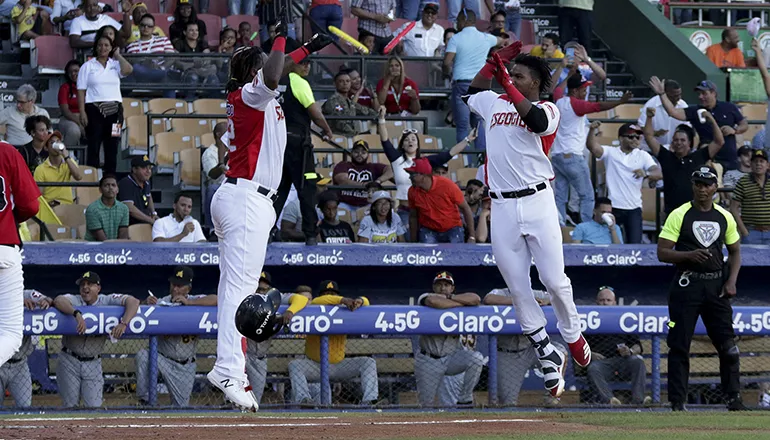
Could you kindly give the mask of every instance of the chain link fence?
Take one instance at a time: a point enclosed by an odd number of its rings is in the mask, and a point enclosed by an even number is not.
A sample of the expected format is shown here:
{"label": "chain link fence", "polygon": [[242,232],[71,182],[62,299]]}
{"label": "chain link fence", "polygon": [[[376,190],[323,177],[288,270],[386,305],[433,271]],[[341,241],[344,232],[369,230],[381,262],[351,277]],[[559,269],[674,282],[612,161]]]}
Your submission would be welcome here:
{"label": "chain link fence", "polygon": [[[582,368],[569,361],[566,375],[567,387],[561,399],[552,399],[544,389],[538,359],[524,336],[497,336],[496,369],[490,365],[489,336],[367,336],[329,337],[329,384],[326,390],[334,407],[360,406],[380,408],[426,406],[449,407],[489,406],[490,374],[496,374],[496,399],[493,405],[508,406],[639,405],[655,404],[652,375],[654,363],[652,337],[625,335],[588,335],[594,356],[589,368]],[[25,345],[13,360],[0,368],[0,385],[3,389],[3,407],[148,407],[148,385],[137,385],[149,382],[148,338],[124,338],[114,342],[106,341],[101,356],[94,359],[80,358],[65,348],[59,336],[34,336],[25,338]],[[247,350],[247,374],[262,408],[310,408],[322,406],[317,336],[283,336],[269,342],[262,352]],[[205,375],[213,366],[216,356],[216,339],[191,337],[177,337],[185,344],[194,344],[195,356],[187,360],[167,358],[159,336],[157,407],[224,407],[223,395],[208,384]],[[737,341],[741,351],[742,395],[747,405],[770,406],[770,337],[746,337]],[[708,338],[695,336],[691,347],[689,399],[690,404],[722,404],[724,396],[721,391],[718,355]],[[660,402],[666,403],[667,349],[664,338],[660,338]],[[419,338],[444,338],[443,343],[457,345],[440,356],[423,348],[432,346]],[[557,335],[552,337],[558,349],[566,354],[568,350]]]}

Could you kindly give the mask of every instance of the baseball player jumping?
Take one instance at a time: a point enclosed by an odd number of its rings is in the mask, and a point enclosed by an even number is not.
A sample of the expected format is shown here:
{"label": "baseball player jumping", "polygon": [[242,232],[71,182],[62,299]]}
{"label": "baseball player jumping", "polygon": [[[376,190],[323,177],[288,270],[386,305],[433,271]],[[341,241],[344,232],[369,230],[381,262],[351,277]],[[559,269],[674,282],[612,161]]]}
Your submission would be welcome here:
{"label": "baseball player jumping", "polygon": [[242,337],[238,332],[234,321],[237,308],[246,297],[256,292],[260,273],[264,263],[269,233],[276,221],[273,203],[277,196],[276,191],[281,181],[286,141],[286,122],[282,108],[276,99],[279,95],[278,83],[286,68],[328,45],[331,41],[328,37],[316,35],[301,47],[285,57],[284,52],[288,24],[279,21],[276,27],[277,35],[268,58],[258,47],[244,47],[234,52],[230,62],[230,79],[226,85],[228,129],[222,140],[228,149],[229,157],[226,180],[213,196],[211,207],[212,218],[219,241],[220,261],[220,279],[218,289],[218,323],[217,360],[207,379],[224,393],[226,398],[243,409],[255,411],[259,408],[254,396],[247,388]]}
{"label": "baseball player jumping", "polygon": [[37,214],[39,207],[38,199],[40,192],[20,153],[10,144],[0,141],[0,367],[7,362],[21,346],[23,337],[23,301],[24,283],[22,267],[21,242],[17,225]]}
{"label": "baseball player jumping", "polygon": [[[560,120],[560,112],[553,103],[539,100],[539,95],[547,90],[550,82],[550,70],[546,61],[529,55],[518,56],[522,43],[517,42],[495,53],[473,80],[464,99],[472,110],[484,119],[488,142],[485,178],[492,200],[491,236],[493,252],[499,269],[513,297],[516,314],[523,331],[537,350],[546,388],[552,396],[559,397],[563,391],[566,357],[553,347],[545,330],[546,319],[533,294],[530,284],[530,265],[533,257],[541,281],[551,295],[553,308],[559,322],[559,329],[575,360],[581,366],[589,365],[592,353],[581,332],[570,280],[565,273],[559,216],[550,182],[555,176],[548,157]],[[507,93],[500,95],[489,90],[494,76]],[[515,57],[510,74],[507,66]]]}

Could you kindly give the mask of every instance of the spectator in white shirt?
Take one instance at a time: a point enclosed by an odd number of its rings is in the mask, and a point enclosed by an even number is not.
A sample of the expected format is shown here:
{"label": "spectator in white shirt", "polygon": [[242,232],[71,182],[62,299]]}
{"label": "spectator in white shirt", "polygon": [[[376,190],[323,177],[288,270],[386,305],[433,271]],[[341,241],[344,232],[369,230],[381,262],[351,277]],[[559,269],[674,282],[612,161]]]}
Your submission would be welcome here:
{"label": "spectator in white shirt", "polygon": [[51,15],[51,21],[56,25],[63,23],[64,30],[68,32],[71,28],[72,20],[80,16],[84,13],[80,8],[81,0],[54,0],[53,8],[53,12]]}
{"label": "spectator in white shirt", "polygon": [[201,164],[205,180],[205,193],[203,205],[203,211],[206,227],[213,230],[213,224],[211,219],[210,210],[211,202],[216,191],[225,180],[226,164],[226,153],[227,149],[221,138],[227,130],[227,122],[221,122],[216,124],[213,132],[215,143],[207,147],[202,155]]}
{"label": "spectator in white shirt", "polygon": [[173,212],[167,216],[157,220],[153,225],[152,234],[153,242],[181,242],[186,243],[206,241],[199,222],[193,218],[190,214],[192,210],[192,198],[181,194],[177,194],[174,201]]}
{"label": "spectator in white shirt", "polygon": [[588,131],[588,121],[587,114],[599,112],[614,108],[629,101],[633,94],[627,91],[619,101],[586,102],[587,88],[593,83],[584,79],[580,73],[575,73],[567,80],[568,94],[557,101],[556,105],[561,114],[561,121],[551,151],[551,159],[555,174],[555,198],[560,217],[560,222],[563,227],[566,223],[567,215],[567,205],[570,188],[574,188],[580,201],[580,222],[588,221],[593,217],[594,201],[594,191],[587,162],[584,157],[586,136]]}
{"label": "spectator in white shirt", "polygon": [[653,182],[662,179],[662,172],[649,153],[639,149],[640,142],[643,130],[634,124],[625,123],[619,128],[618,135],[620,147],[603,146],[596,140],[595,132],[602,123],[595,121],[591,124],[588,134],[587,147],[596,158],[604,161],[606,170],[606,179],[609,197],[612,201],[614,215],[616,219],[616,224],[623,228],[625,235],[624,243],[634,244],[641,243],[642,235],[642,185],[645,178]]}
{"label": "spectator in white shirt", "polygon": [[421,20],[417,22],[410,32],[406,35],[402,41],[405,56],[426,57],[433,57],[437,48],[442,44],[444,33],[444,27],[435,23],[438,12],[438,5],[431,3],[427,3],[424,7]]}
{"label": "spectator in white shirt", "polygon": [[[155,18],[150,14],[144,14],[139,21],[139,39],[129,44],[126,48],[126,53],[131,54],[172,53],[176,52],[172,44],[168,38],[164,36],[156,36],[152,34],[155,27]],[[163,57],[155,58],[148,57],[139,60],[135,60],[133,67],[134,71],[132,77],[136,81],[142,83],[165,83],[167,80],[167,72]],[[164,91],[164,98],[175,98],[175,90],[172,88]]]}
{"label": "spectator in white shirt", "polygon": [[[84,14],[72,20],[69,33],[70,46],[74,49],[87,49],[93,47],[97,31],[104,26],[110,25],[117,29],[121,29],[121,24],[107,15],[101,13],[101,8],[98,3],[98,0],[85,0],[83,4]],[[130,17],[127,10],[124,13],[124,21],[130,27]]]}
{"label": "spectator in white shirt", "polygon": [[[684,122],[670,116],[665,110],[661,101],[660,96],[656,95],[645,103],[638,119],[638,126],[645,127],[647,119],[646,108],[657,108],[653,121],[654,136],[660,145],[668,145],[672,143],[673,136],[677,126]],[[665,93],[671,102],[675,103],[675,107],[685,109],[689,105],[681,98],[682,94],[681,86],[678,82],[671,80],[665,80],[664,87]],[[649,149],[645,140],[643,138],[642,145],[645,150]],[[690,125],[689,121],[684,123]]]}

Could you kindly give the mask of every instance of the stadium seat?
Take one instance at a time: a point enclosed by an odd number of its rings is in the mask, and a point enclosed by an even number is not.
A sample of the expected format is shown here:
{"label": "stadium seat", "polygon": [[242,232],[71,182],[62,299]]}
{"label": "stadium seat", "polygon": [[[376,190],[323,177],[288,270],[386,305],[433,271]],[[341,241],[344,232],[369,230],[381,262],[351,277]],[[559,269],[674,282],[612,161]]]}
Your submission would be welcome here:
{"label": "stadium seat", "polygon": [[155,135],[155,142],[156,146],[155,150],[154,161],[158,169],[157,173],[161,173],[173,170],[174,162],[174,153],[186,149],[195,147],[193,137],[187,134],[172,132],[163,132]]}
{"label": "stadium seat", "polygon": [[76,235],[77,239],[85,239],[86,231],[87,231],[86,226],[86,224],[81,224],[83,225],[79,225],[76,229]]}
{"label": "stadium seat", "polygon": [[192,102],[193,113],[199,114],[226,115],[226,101],[221,99],[198,99]]}
{"label": "stadium seat", "polygon": [[148,142],[147,135],[148,131],[147,126],[147,118],[142,114],[141,116],[131,116],[126,118],[127,136],[128,147],[134,147],[147,150]]}
{"label": "stadium seat", "polygon": [[464,155],[456,155],[451,159],[447,163],[448,170],[450,174],[455,171],[456,171],[465,167]]}
{"label": "stadium seat", "polygon": [[535,27],[533,22],[529,20],[523,19],[521,22],[520,36],[520,40],[523,45],[531,45],[536,43],[536,36]]}
{"label": "stadium seat", "polygon": [[573,243],[572,234],[573,230],[574,232],[574,227],[568,226],[562,226],[561,229],[562,237],[564,245],[565,244]]}
{"label": "stadium seat", "polygon": [[101,197],[101,194],[98,187],[76,187],[75,190],[76,196],[76,200],[78,204],[87,206]]}
{"label": "stadium seat", "polygon": [[202,21],[206,24],[207,32],[207,39],[209,47],[218,47],[219,43],[219,35],[222,28],[222,17],[210,14],[198,14],[198,19]]}
{"label": "stadium seat", "polygon": [[747,131],[742,134],[743,139],[750,144],[754,136],[765,127],[765,125],[755,124],[749,124]]}
{"label": "stadium seat", "polygon": [[61,221],[63,226],[77,227],[78,225],[85,224],[85,210],[87,206],[78,204],[62,204],[53,208],[54,212]]}
{"label": "stadium seat", "polygon": [[315,172],[322,178],[332,178],[332,172],[333,168],[316,168]]}
{"label": "stadium seat", "polygon": [[421,151],[432,151],[441,150],[442,146],[441,138],[439,139],[434,136],[430,135],[418,134],[418,137],[420,141],[420,145]]}
{"label": "stadium seat", "polygon": [[461,168],[456,171],[456,178],[457,182],[461,187],[465,187],[470,179],[475,179],[478,169],[476,168]]}
{"label": "stadium seat", "polygon": [[[385,127],[387,129],[389,137],[392,139],[394,138],[399,139],[404,131],[407,127],[406,122],[399,120],[386,120]],[[377,134],[377,126],[373,124],[371,130],[372,134]],[[394,141],[394,145],[398,144]]]}
{"label": "stadium seat", "polygon": [[745,104],[740,108],[741,112],[745,118],[751,121],[754,120],[766,120],[767,110],[767,106],[764,104]]}
{"label": "stadium seat", "polygon": [[142,1],[146,6],[148,13],[152,14],[156,14],[160,12],[160,1],[158,0],[142,0]]}
{"label": "stadium seat", "polygon": [[215,144],[215,139],[212,131],[208,133],[205,133],[200,136],[201,144],[201,148],[205,148],[214,144]]}
{"label": "stadium seat", "polygon": [[83,174],[82,182],[98,182],[100,178],[99,175],[99,170],[93,167],[84,165],[78,165]]}
{"label": "stadium seat", "polygon": [[148,112],[151,113],[189,114],[187,102],[183,100],[170,98],[156,98],[148,101]]}
{"label": "stadium seat", "polygon": [[210,120],[206,119],[195,119],[171,118],[171,127],[174,132],[186,134],[186,135],[198,137],[203,135],[212,131]]}
{"label": "stadium seat", "polygon": [[174,21],[173,14],[163,13],[152,14],[155,18],[156,26],[162,29],[168,37],[170,33],[169,29],[172,22]]}
{"label": "stadium seat", "polygon": [[54,224],[47,223],[46,226],[53,239],[57,241],[62,240],[71,240],[75,238],[76,231],[72,227]]}
{"label": "stadium seat", "polygon": [[128,231],[130,241],[143,242],[152,242],[152,225],[144,223],[136,224],[129,226]]}
{"label": "stadium seat", "polygon": [[611,122],[613,123],[603,123],[600,127],[600,137],[617,139],[618,131],[623,124],[619,123]]}
{"label": "stadium seat", "polygon": [[614,109],[614,117],[618,119],[627,119],[638,120],[641,114],[641,110],[643,106],[640,104],[624,104],[619,106]]}
{"label": "stadium seat", "polygon": [[174,185],[183,191],[194,190],[199,190],[201,186],[201,151],[195,147],[191,149],[187,149],[174,153],[174,175],[173,179]]}
{"label": "stadium seat", "polygon": [[[260,25],[258,16],[246,15],[229,15],[225,14],[225,18],[226,26],[233,28],[237,32],[241,22],[248,22],[251,24],[252,32],[258,32],[260,28]],[[255,42],[259,40],[259,37],[255,38]]]}
{"label": "stadium seat", "polygon": [[35,221],[29,220],[26,224],[29,231],[30,235],[32,241],[40,241],[40,227]]}
{"label": "stadium seat", "polygon": [[46,36],[40,36],[30,42],[30,65],[32,69],[37,71],[38,74],[63,74],[66,63],[70,60],[74,58],[73,49],[70,47],[68,38],[56,35],[48,35]]}
{"label": "stadium seat", "polygon": [[[645,181],[645,183],[642,188],[642,204],[643,202],[642,211],[643,221],[646,225],[655,225],[656,219],[656,196],[657,192],[655,188],[649,188]],[[661,208],[664,206],[661,202]]]}
{"label": "stadium seat", "polygon": [[123,105],[123,113],[125,119],[131,116],[144,115],[144,106],[141,100],[133,98],[124,97],[122,101]]}

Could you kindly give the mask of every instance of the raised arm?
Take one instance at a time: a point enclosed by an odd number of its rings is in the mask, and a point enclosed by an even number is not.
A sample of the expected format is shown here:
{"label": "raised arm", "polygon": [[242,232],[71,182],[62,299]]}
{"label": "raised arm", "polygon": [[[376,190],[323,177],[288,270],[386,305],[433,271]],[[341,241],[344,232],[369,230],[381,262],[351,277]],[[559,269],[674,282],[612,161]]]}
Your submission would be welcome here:
{"label": "raised arm", "polygon": [[650,148],[653,156],[657,157],[660,151],[661,147],[660,143],[657,140],[654,135],[653,119],[656,113],[656,109],[652,107],[646,107],[646,115],[647,117],[645,125],[643,127],[643,135],[647,144]]}
{"label": "raised arm", "polygon": [[593,121],[590,126],[586,142],[586,145],[589,151],[593,154],[595,158],[600,159],[604,153],[604,150],[596,138],[595,132],[601,125],[601,121]]}
{"label": "raised arm", "polygon": [[649,85],[660,98],[663,105],[668,115],[678,120],[685,121],[687,120],[685,110],[681,108],[677,108],[674,103],[671,102],[665,93],[664,81],[655,76],[651,77]]}
{"label": "raised arm", "polygon": [[593,73],[593,74],[597,76],[600,81],[605,82],[607,75],[603,68],[593,61],[588,55],[585,48],[582,45],[578,44],[575,50],[575,57],[579,60],[585,62],[589,66]]}
{"label": "raised arm", "polygon": [[714,158],[724,145],[725,141],[723,133],[720,129],[719,125],[713,117],[710,112],[704,112],[704,116],[711,125],[714,138],[708,146],[708,153],[710,158]]}
{"label": "raised arm", "polygon": [[763,52],[757,39],[752,39],[751,47],[756,53],[757,64],[763,83],[766,94],[769,99],[770,97],[770,73],[768,73],[767,67],[764,58]]}

